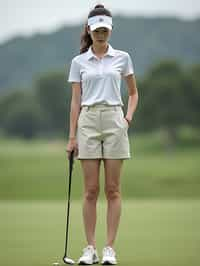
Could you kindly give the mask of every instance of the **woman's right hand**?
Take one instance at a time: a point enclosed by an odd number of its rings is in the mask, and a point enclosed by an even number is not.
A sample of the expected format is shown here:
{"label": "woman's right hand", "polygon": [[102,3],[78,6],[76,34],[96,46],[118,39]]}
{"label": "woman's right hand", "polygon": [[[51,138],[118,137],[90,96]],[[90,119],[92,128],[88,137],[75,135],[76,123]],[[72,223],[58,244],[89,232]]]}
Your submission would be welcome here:
{"label": "woman's right hand", "polygon": [[73,139],[69,139],[69,141],[68,141],[66,150],[68,158],[69,160],[71,152],[74,150],[74,157],[77,157],[78,155],[78,144],[76,138],[71,138]]}

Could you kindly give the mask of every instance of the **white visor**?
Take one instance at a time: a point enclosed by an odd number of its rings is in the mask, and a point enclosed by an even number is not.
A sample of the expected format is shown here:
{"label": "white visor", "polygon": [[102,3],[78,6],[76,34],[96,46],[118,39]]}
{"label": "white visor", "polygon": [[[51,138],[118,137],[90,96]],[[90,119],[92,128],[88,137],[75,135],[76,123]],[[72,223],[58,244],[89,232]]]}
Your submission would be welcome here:
{"label": "white visor", "polygon": [[88,24],[90,27],[91,31],[93,31],[98,28],[100,27],[104,27],[109,29],[112,30],[112,17],[111,17],[104,15],[96,15],[98,16],[94,16],[88,19]]}

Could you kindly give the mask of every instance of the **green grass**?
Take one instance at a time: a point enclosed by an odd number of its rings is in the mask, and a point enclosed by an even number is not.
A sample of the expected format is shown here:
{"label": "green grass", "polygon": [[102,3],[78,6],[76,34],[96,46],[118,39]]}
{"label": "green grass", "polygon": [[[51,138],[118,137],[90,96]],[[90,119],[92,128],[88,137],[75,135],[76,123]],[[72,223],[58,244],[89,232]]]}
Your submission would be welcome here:
{"label": "green grass", "polygon": [[[157,134],[137,135],[130,137],[132,159],[124,162],[122,173],[122,191],[124,198],[200,198],[200,166],[199,161],[200,155],[200,151],[197,138],[194,145],[191,139],[187,136],[180,141],[181,144],[176,147],[173,152],[166,151],[161,142],[162,134]],[[68,174],[68,163],[65,150],[66,146],[66,141],[38,140],[26,141],[15,139],[0,139],[0,199],[4,200],[8,199],[19,200],[44,200],[49,199],[54,200],[64,200],[66,197],[66,185]],[[75,161],[73,176],[73,195],[75,199],[80,199],[82,194],[82,175],[80,161]],[[101,198],[104,198],[103,191],[103,164],[101,170]]]}
{"label": "green grass", "polygon": [[[199,251],[200,243],[200,232],[199,228],[200,220],[200,200],[124,200],[123,205],[121,221],[115,245],[117,253],[117,257],[121,266],[131,266],[135,265],[140,266],[196,266],[200,265],[200,255]],[[52,265],[56,260],[62,264],[62,257],[64,252],[66,212],[66,202],[62,201],[0,201],[0,222],[1,234],[0,241],[1,265],[8,266],[14,265],[17,266],[37,266]],[[81,202],[72,200],[71,205],[70,241],[69,256],[77,260],[81,253],[83,248],[86,243],[82,225]],[[97,247],[100,255],[105,242],[105,220],[106,204],[103,200],[98,203],[98,218],[96,235],[97,243]]]}
{"label": "green grass", "polygon": [[[174,150],[166,149],[161,133],[138,135],[133,135],[130,139],[132,159],[125,161],[122,173],[122,184],[123,208],[120,226],[115,245],[120,266],[200,266],[199,248],[200,244],[200,166],[199,162],[200,154],[200,148],[199,134],[187,130],[181,132],[181,136]],[[68,162],[66,158],[66,141],[56,140],[46,140],[40,139],[29,141],[0,138],[0,265],[11,266],[37,266],[51,265],[56,261],[61,262],[64,251],[66,215],[66,192],[68,172]],[[79,200],[82,196],[82,174],[79,160],[75,161],[72,185],[71,219],[70,230],[70,256],[77,260],[86,244],[83,230],[82,217],[82,204]],[[100,254],[105,242],[105,220],[106,204],[104,200],[103,187],[104,180],[102,166],[101,171],[101,189],[100,200],[98,204],[98,219],[96,236],[98,249]]]}

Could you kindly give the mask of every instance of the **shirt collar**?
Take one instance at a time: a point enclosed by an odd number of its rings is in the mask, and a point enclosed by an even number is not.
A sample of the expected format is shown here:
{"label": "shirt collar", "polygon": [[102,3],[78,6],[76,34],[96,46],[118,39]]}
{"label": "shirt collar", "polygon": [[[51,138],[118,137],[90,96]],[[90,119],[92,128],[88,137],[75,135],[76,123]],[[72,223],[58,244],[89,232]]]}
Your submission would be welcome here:
{"label": "shirt collar", "polygon": [[[109,48],[108,46],[108,50],[104,56],[114,56],[115,54],[115,48],[114,50],[110,44],[108,44]],[[90,60],[92,58],[97,58],[97,57],[93,52],[91,48],[91,46],[90,46],[87,52],[87,59]]]}

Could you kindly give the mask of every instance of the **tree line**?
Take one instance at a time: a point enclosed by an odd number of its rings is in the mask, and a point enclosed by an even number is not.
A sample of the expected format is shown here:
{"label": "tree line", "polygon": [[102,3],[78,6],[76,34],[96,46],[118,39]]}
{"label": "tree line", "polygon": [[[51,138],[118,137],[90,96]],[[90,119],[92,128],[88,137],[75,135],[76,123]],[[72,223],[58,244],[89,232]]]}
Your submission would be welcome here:
{"label": "tree line", "polygon": [[[144,76],[141,79],[136,77],[139,96],[138,107],[134,115],[132,125],[129,129],[130,134],[136,132],[144,132],[152,131],[156,129],[163,129],[166,133],[171,141],[175,141],[177,130],[182,126],[191,126],[199,129],[200,121],[200,64],[191,65],[184,69],[177,61],[168,59],[157,63],[150,67]],[[68,75],[67,71],[44,72],[35,78],[31,89],[16,89],[9,93],[4,93],[0,94],[0,133],[7,136],[15,136],[28,139],[36,137],[58,137],[67,139],[69,130],[69,119],[71,96],[71,87],[67,80]],[[122,83],[122,97],[124,105],[124,112],[126,112],[128,99],[128,94],[124,83]]]}
{"label": "tree line", "polygon": [[[150,65],[164,58],[174,58],[185,65],[193,63],[199,63],[200,53],[200,36],[199,32],[200,26],[200,18],[185,20],[174,17],[151,17],[147,18],[138,16],[113,16],[114,26],[112,33],[110,43],[114,49],[118,49],[129,52],[134,64],[137,66],[137,74],[144,75]],[[74,25],[67,25],[53,32],[48,33],[37,33],[28,37],[18,36],[9,40],[4,43],[0,44],[0,91],[14,88],[17,84],[22,88],[26,88],[32,81],[32,77],[45,71],[60,68],[69,63],[73,57],[79,53],[80,45],[80,37],[84,27],[84,20],[80,24]]]}

